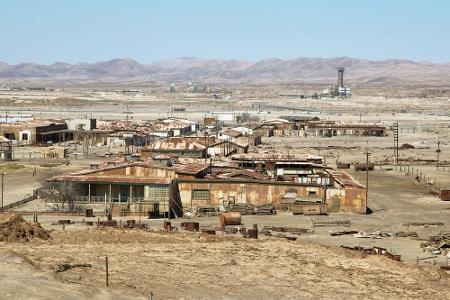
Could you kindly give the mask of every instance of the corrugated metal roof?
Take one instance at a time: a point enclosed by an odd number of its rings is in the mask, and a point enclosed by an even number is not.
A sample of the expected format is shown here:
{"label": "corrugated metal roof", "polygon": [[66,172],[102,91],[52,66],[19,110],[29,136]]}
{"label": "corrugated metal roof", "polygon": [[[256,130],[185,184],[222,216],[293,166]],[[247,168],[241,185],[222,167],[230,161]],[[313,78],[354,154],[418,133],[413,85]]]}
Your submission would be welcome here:
{"label": "corrugated metal roof", "polygon": [[355,188],[366,188],[352,177],[352,176],[347,173],[343,171],[338,170],[334,170],[328,169],[330,170],[326,170],[334,180],[344,187]]}
{"label": "corrugated metal roof", "polygon": [[21,120],[13,123],[12,124],[8,118],[8,123],[0,123],[0,126],[24,127],[28,128],[27,127],[31,128],[36,127],[47,126],[51,124],[65,124],[65,121],[60,119],[41,119]]}
{"label": "corrugated metal roof", "polygon": [[302,161],[306,162],[310,161],[319,160],[323,160],[322,156],[313,155],[309,154],[289,155],[282,154],[278,153],[249,153],[245,154],[235,154],[230,157],[234,160],[253,161],[296,161]]}
{"label": "corrugated metal roof", "polygon": [[211,146],[223,142],[219,140],[214,137],[194,136],[182,136],[178,137],[171,137],[161,140],[155,142],[149,145],[143,149],[144,151],[159,150],[202,150],[206,149],[206,146]]}
{"label": "corrugated metal roof", "polygon": [[168,178],[163,178],[141,177],[137,177],[115,176],[65,176],[59,180],[55,178],[55,181],[73,181],[77,182],[96,183],[102,182],[109,183],[127,183],[127,184],[131,183],[154,184],[169,184],[171,180]]}

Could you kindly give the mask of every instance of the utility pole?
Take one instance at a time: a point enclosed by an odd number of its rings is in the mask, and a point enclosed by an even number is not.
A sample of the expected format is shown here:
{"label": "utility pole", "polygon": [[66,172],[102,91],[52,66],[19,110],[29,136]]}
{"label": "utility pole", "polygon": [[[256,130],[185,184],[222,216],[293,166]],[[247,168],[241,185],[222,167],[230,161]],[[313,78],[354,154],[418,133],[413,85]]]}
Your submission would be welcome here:
{"label": "utility pole", "polygon": [[399,129],[398,122],[394,122],[393,125],[394,144],[394,165],[398,165],[399,161]]}
{"label": "utility pole", "polygon": [[5,212],[4,211],[4,207],[3,209],[4,205],[4,177],[6,174],[5,172],[1,172],[0,174],[2,178],[1,181],[1,213]]}
{"label": "utility pole", "polygon": [[436,154],[437,153],[436,165],[436,169],[437,171],[439,167],[440,151],[441,153],[440,146],[440,139],[438,135],[437,146]]}
{"label": "utility pole", "polygon": [[366,155],[366,207],[367,205],[368,199],[369,181],[369,157],[371,154],[368,150],[368,143],[367,141],[366,150],[364,154]]}

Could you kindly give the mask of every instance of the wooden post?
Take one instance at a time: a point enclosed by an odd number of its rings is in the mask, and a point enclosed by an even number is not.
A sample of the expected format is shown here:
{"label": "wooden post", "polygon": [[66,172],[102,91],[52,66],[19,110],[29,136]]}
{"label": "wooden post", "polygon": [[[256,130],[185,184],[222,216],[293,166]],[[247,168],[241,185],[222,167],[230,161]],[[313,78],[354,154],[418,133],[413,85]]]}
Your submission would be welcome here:
{"label": "wooden post", "polygon": [[119,200],[119,217],[121,217],[121,194],[120,193],[118,194]]}
{"label": "wooden post", "polygon": [[109,287],[109,271],[108,258],[109,257],[105,256],[105,271],[106,279],[105,277],[106,281],[106,287]]}
{"label": "wooden post", "polygon": [[132,185],[130,185],[129,197],[130,203],[132,202],[133,194],[133,192]]}
{"label": "wooden post", "polygon": [[89,182],[88,187],[88,201],[90,204],[91,200],[91,185]]}

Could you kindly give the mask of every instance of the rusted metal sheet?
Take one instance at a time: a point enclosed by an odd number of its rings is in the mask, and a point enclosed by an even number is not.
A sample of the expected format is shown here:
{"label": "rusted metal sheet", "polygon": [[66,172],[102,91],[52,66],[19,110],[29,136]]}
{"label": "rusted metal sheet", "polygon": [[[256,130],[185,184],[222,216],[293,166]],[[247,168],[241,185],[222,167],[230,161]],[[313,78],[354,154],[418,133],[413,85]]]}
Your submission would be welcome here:
{"label": "rusted metal sheet", "polygon": [[188,231],[194,232],[198,232],[199,230],[199,223],[197,222],[182,222],[181,224],[181,228]]}
{"label": "rusted metal sheet", "polygon": [[308,232],[308,229],[303,228],[289,227],[271,226],[266,226],[261,230],[264,232],[269,232],[267,231],[286,233],[296,234],[299,235],[304,234]]}
{"label": "rusted metal sheet", "polygon": [[[344,171],[334,170],[329,169],[325,171],[338,183],[344,187],[364,188],[366,188],[362,185],[357,181],[350,175]],[[356,169],[358,164],[355,164],[355,169]],[[372,171],[373,169],[373,164],[371,164],[372,166]],[[363,165],[363,164],[359,164],[359,165]],[[364,164],[364,168],[365,168],[365,164]]]}
{"label": "rusted metal sheet", "polygon": [[172,230],[172,226],[170,221],[164,221],[163,226],[164,230],[168,232],[171,232]]}
{"label": "rusted metal sheet", "polygon": [[256,229],[254,228],[250,228],[252,229],[247,229],[246,234],[246,236],[247,238],[258,239],[258,231],[257,227]]}
{"label": "rusted metal sheet", "polygon": [[223,212],[219,217],[220,224],[223,228],[223,226],[232,225],[241,225],[242,219],[241,214],[238,212]]}
{"label": "rusted metal sheet", "polygon": [[293,214],[295,215],[299,214],[310,215],[323,215],[327,214],[327,204],[325,203],[315,203],[301,202],[295,201],[297,202],[294,202],[291,209]]}
{"label": "rusted metal sheet", "polygon": [[258,228],[257,224],[253,224],[253,228],[247,229],[245,232],[244,237],[249,238],[258,239]]}
{"label": "rusted metal sheet", "polygon": [[444,190],[446,189],[442,190],[441,189],[441,193],[440,196],[441,200],[446,201],[450,201],[450,190]]}
{"label": "rusted metal sheet", "polygon": [[[233,201],[237,204],[241,204],[252,205],[256,207],[267,206],[271,205],[276,208],[280,208],[282,200],[287,191],[294,190],[298,197],[307,198],[309,193],[307,189],[314,185],[297,183],[283,182],[260,181],[231,179],[225,180],[212,179],[204,180],[191,180],[179,179],[179,186],[183,207],[194,207],[207,205],[214,206],[222,205],[228,201]],[[198,201],[192,198],[192,190],[196,189],[203,190],[209,190],[211,195],[210,200],[204,200]],[[325,190],[323,186],[317,185],[313,186],[318,189],[316,197],[323,198]]]}
{"label": "rusted metal sheet", "polygon": [[369,164],[363,163],[357,163],[355,164],[354,165],[354,169],[357,171],[367,171],[367,168],[370,171],[374,170],[374,164],[372,163],[367,163]]}
{"label": "rusted metal sheet", "polygon": [[93,209],[86,209],[85,214],[86,217],[94,217]]}

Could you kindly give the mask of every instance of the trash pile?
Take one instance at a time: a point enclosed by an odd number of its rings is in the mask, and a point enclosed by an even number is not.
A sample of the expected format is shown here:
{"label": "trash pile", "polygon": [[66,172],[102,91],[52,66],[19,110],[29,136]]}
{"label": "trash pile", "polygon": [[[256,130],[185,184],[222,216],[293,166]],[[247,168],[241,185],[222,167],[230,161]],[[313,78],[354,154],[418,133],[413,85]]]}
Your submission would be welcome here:
{"label": "trash pile", "polygon": [[50,235],[48,231],[41,227],[39,223],[25,221],[20,215],[12,213],[5,213],[0,215],[0,241],[11,242],[15,242],[28,241],[34,239],[49,239]]}
{"label": "trash pile", "polygon": [[450,251],[450,232],[442,232],[437,235],[433,236],[430,236],[428,241],[424,242],[422,242],[420,246],[425,251],[432,252],[430,253],[436,254],[440,254],[444,252]]}

